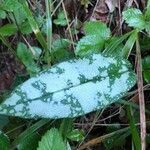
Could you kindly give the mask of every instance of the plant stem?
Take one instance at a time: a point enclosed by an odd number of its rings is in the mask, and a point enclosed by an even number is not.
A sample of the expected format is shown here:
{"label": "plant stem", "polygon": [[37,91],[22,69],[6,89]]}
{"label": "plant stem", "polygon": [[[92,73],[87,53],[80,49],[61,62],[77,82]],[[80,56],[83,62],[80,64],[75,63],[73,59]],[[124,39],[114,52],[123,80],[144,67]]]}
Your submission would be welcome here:
{"label": "plant stem", "polygon": [[[47,23],[47,48],[52,56],[51,48],[52,46],[51,47],[52,43],[52,27],[51,12],[50,8],[51,6],[51,0],[45,0],[46,8]],[[51,58],[52,60],[52,57]]]}
{"label": "plant stem", "polygon": [[141,57],[141,53],[139,41],[138,36],[137,35],[136,46],[137,60],[138,58],[137,63],[137,69],[138,85],[139,100],[140,110],[140,121],[141,127],[140,125],[141,133],[141,150],[145,150],[146,148],[146,124],[145,109],[145,103],[144,99],[143,84],[142,70]]}

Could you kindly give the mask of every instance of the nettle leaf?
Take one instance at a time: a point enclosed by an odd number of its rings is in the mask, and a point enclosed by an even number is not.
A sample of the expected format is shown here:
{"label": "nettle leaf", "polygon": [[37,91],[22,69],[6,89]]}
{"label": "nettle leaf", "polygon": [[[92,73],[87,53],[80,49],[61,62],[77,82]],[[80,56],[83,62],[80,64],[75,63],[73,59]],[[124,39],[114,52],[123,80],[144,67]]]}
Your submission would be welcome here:
{"label": "nettle leaf", "polygon": [[36,76],[31,78],[16,88],[6,100],[0,106],[0,114],[15,116],[19,116],[25,118],[67,118],[76,117],[100,109],[104,108],[114,102],[120,99],[129,90],[135,85],[136,79],[134,72],[131,70],[131,66],[127,60],[119,59],[108,57],[98,54],[94,54],[85,58],[79,59],[74,59],[60,63],[47,70],[45,70]]}
{"label": "nettle leaf", "polygon": [[111,33],[110,29],[108,28],[107,28],[106,24],[103,23],[99,21],[89,21],[91,22],[86,22],[84,26],[84,30],[87,36],[88,35],[94,35],[92,34],[96,35],[95,34],[100,36],[104,39],[106,39],[110,37]]}
{"label": "nettle leaf", "polygon": [[81,39],[80,40],[77,45],[75,52],[75,54],[81,57],[88,55],[93,53],[100,52],[104,46],[105,41],[104,40],[101,36],[97,35],[88,35],[86,36]]}
{"label": "nettle leaf", "polygon": [[67,150],[67,146],[63,140],[63,139],[58,130],[59,129],[53,128],[52,129],[47,131],[45,135],[44,135],[39,143],[39,148],[38,146],[37,150]]}
{"label": "nettle leaf", "polygon": [[123,12],[123,18],[129,26],[140,29],[141,30],[145,28],[145,21],[144,16],[140,10],[135,8],[131,8]]}
{"label": "nettle leaf", "polygon": [[85,36],[82,38],[80,40],[77,44],[75,52],[75,54],[81,57],[94,53],[96,53],[102,51],[104,47],[104,45],[106,41],[110,36],[111,33],[109,28],[107,28],[107,27],[104,23],[97,21],[89,21],[91,22],[86,22],[84,25],[84,29],[86,36]]}

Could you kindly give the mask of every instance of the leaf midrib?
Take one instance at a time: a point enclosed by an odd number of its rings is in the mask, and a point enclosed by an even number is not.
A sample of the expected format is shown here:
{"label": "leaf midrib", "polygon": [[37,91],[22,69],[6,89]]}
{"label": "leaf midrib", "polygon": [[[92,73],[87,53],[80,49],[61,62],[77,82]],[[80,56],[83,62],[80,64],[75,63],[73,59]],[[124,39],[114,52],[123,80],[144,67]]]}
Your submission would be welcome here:
{"label": "leaf midrib", "polygon": [[[100,79],[104,79],[110,76],[100,77],[102,76],[95,76],[97,77],[93,77],[92,79],[85,80],[87,81],[80,84],[73,85],[59,90],[53,92],[49,92],[45,94],[40,97],[32,99],[27,99],[30,101],[34,101],[45,98],[50,95],[54,95],[52,94],[56,93],[67,90],[73,88],[77,87],[81,85],[83,85],[93,81],[98,81]],[[122,72],[119,73],[121,74],[125,74],[123,73],[129,72],[128,67],[127,70]]]}

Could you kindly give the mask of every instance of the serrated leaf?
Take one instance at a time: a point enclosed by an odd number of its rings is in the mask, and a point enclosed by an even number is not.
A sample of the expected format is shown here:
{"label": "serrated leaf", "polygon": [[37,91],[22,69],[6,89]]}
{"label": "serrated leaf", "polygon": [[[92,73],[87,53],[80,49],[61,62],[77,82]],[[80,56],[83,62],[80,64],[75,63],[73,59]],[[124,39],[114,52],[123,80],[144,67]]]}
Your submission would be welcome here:
{"label": "serrated leaf", "polygon": [[45,135],[43,136],[41,141],[39,143],[39,148],[38,146],[37,150],[67,150],[67,147],[65,143],[64,143],[62,138],[58,130],[54,128],[50,129],[52,130],[47,131]]}
{"label": "serrated leaf", "polygon": [[17,32],[17,28],[15,24],[7,24],[1,27],[0,28],[0,35],[5,36],[10,36],[16,33]]}
{"label": "serrated leaf", "polygon": [[128,9],[121,14],[123,14],[123,18],[129,26],[140,29],[141,30],[145,28],[145,22],[144,17],[142,13],[139,9],[133,8],[129,8],[131,9]]}
{"label": "serrated leaf", "polygon": [[7,136],[3,133],[0,131],[0,149],[3,150],[9,150],[9,140]]}
{"label": "serrated leaf", "polygon": [[122,59],[118,59],[104,56],[99,54],[94,54],[86,58],[80,59],[74,59],[67,61],[61,63],[56,65],[51,68],[40,73],[35,77],[33,77],[25,82],[21,85],[16,88],[6,100],[0,106],[0,114],[5,114],[13,116],[19,116],[25,118],[67,118],[76,117],[105,107],[118,100],[125,95],[128,90],[133,87],[136,81],[135,74],[131,69],[128,61]]}
{"label": "serrated leaf", "polygon": [[86,22],[84,25],[84,29],[86,36],[85,36],[82,38],[80,40],[77,44],[76,51],[75,49],[75,54],[81,57],[94,53],[96,53],[102,51],[103,48],[106,40],[109,38],[111,33],[109,28],[107,28],[106,24],[103,23],[98,21],[89,21],[91,22]]}
{"label": "serrated leaf", "polygon": [[101,36],[97,35],[88,35],[86,36],[81,39],[80,40],[77,44],[76,51],[75,49],[75,54],[81,57],[88,55],[93,53],[100,52],[104,46],[104,42],[105,42],[103,38]]}
{"label": "serrated leaf", "polygon": [[94,35],[92,34],[96,35],[94,34],[98,35],[104,39],[106,39],[110,37],[111,33],[109,28],[107,28],[106,24],[103,23],[99,21],[89,21],[91,22],[86,22],[84,26],[84,30],[87,36],[88,35]]}

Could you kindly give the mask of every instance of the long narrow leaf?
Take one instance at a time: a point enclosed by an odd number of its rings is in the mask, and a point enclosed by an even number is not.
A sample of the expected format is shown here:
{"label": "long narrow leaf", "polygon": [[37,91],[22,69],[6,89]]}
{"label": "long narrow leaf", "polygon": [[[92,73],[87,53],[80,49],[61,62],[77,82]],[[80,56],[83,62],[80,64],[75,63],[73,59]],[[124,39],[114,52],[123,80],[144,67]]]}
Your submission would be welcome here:
{"label": "long narrow leaf", "polygon": [[130,32],[129,32],[125,34],[117,40],[114,42],[109,44],[103,52],[103,54],[112,55],[114,52],[115,54],[115,51],[120,44],[122,44],[122,42],[130,36],[131,33],[132,35],[132,31]]}
{"label": "long narrow leaf", "polygon": [[125,95],[128,90],[133,87],[136,81],[134,72],[131,70],[131,66],[127,60],[112,58],[114,57],[108,57],[98,54],[94,54],[86,58],[80,59],[73,59],[56,65],[50,69],[44,71],[28,80],[24,83],[16,88],[12,93],[9,98],[0,105],[0,113],[14,116],[18,116],[26,118],[32,118],[36,117],[41,118],[57,118],[76,117],[91,112],[95,110],[101,109],[114,102],[118,100]]}
{"label": "long narrow leaf", "polygon": [[124,58],[128,58],[133,47],[137,38],[137,35],[138,31],[136,30],[133,32],[132,33],[128,39],[122,51],[122,55]]}
{"label": "long narrow leaf", "polygon": [[135,124],[134,118],[131,114],[132,107],[131,109],[131,107],[127,107],[128,109],[127,110],[127,114],[129,119],[131,134],[132,132],[132,137],[136,150],[140,150],[141,148],[140,138],[136,127]]}
{"label": "long narrow leaf", "polygon": [[26,3],[21,4],[23,5],[23,9],[26,14],[26,16],[33,31],[38,41],[45,50],[48,51],[46,41],[43,36],[38,26],[38,25],[35,20],[33,16],[31,11]]}
{"label": "long narrow leaf", "polygon": [[51,121],[48,119],[42,119],[40,120],[28,128],[18,136],[15,140],[12,145],[15,147],[18,145],[20,144],[18,143],[20,143],[32,136],[37,130],[49,122]]}

